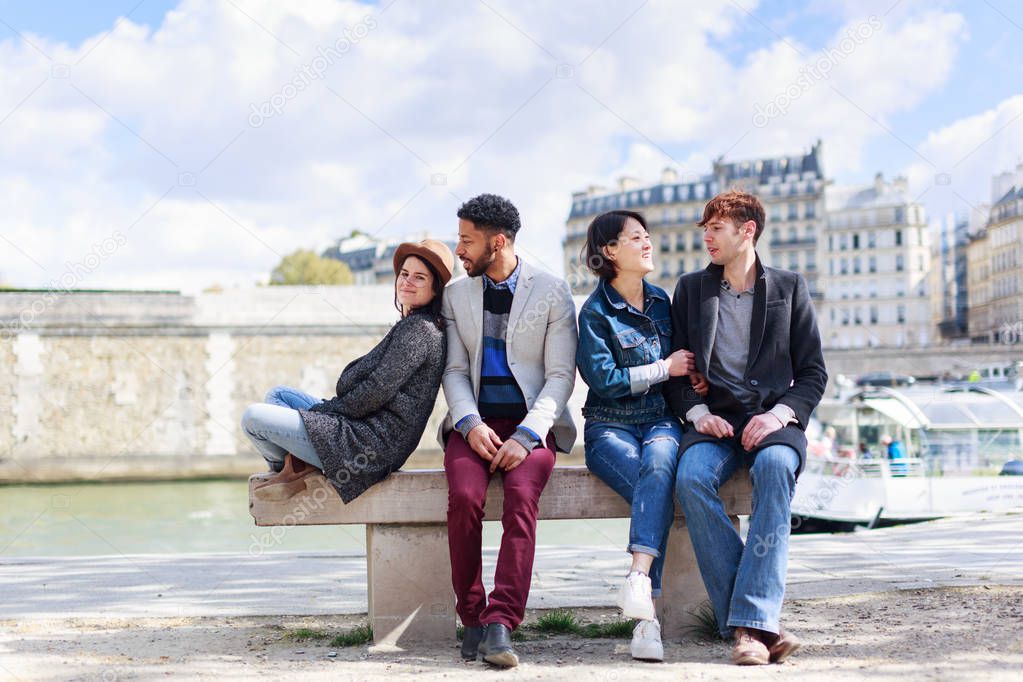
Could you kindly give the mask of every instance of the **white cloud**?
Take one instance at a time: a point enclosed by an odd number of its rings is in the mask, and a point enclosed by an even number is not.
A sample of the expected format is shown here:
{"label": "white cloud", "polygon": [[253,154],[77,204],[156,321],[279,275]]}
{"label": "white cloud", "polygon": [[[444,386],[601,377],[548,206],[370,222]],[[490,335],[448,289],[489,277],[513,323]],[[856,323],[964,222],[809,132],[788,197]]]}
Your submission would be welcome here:
{"label": "white cloud", "polygon": [[[656,1],[608,12],[606,3],[583,2],[396,3],[386,11],[349,1],[246,2],[244,15],[230,4],[185,0],[154,31],[124,20],[108,35],[72,47],[33,38],[58,64],[70,65],[67,79],[33,48],[10,38],[0,42],[0,117],[13,110],[0,128],[0,197],[8,208],[0,218],[1,233],[43,266],[9,249],[0,268],[7,281],[40,286],[60,275],[64,264],[88,252],[93,241],[122,229],[130,240],[91,274],[83,286],[147,286],[193,290],[214,283],[247,285],[266,276],[281,253],[322,244],[355,228],[395,236],[427,230],[441,236],[453,234],[458,203],[483,190],[507,195],[521,208],[525,226],[519,242],[525,252],[558,272],[561,268],[561,234],[571,192],[627,171],[653,181],[666,164],[702,174],[723,151],[733,158],[802,150],[820,136],[826,140],[828,171],[857,166],[864,143],[887,133],[830,89],[832,85],[880,121],[914,106],[945,81],[963,33],[961,16],[924,7],[899,14],[764,129],[750,125],[755,105],[783,90],[818,51],[790,40],[803,54],[771,35],[737,67],[708,42],[731,37],[751,19],[734,4]],[[345,44],[343,53],[318,70],[319,50]],[[253,107],[277,100],[278,108],[252,126]],[[362,36],[345,43],[338,40],[372,23]],[[439,173],[447,184],[430,184]]]}
{"label": "white cloud", "polygon": [[922,158],[905,169],[912,192],[926,202],[932,219],[939,219],[947,214],[962,211],[970,212],[992,202],[991,189],[991,176],[1004,171],[1013,171],[1023,160],[1023,94],[1005,99],[992,109],[961,119],[930,133],[919,147]]}

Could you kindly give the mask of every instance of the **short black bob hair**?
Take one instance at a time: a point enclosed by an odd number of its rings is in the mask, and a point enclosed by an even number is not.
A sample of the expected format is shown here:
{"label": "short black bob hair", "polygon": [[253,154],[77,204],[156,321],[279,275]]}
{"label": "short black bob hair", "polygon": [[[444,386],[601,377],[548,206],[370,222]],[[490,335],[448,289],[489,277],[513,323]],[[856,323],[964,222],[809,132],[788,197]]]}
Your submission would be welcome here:
{"label": "short black bob hair", "polygon": [[615,278],[617,270],[613,262],[606,258],[603,251],[603,247],[615,244],[625,227],[626,221],[631,218],[635,220],[647,231],[647,224],[643,215],[637,212],[622,210],[614,210],[597,215],[591,222],[587,231],[587,236],[582,255],[588,268],[600,279],[609,280]]}

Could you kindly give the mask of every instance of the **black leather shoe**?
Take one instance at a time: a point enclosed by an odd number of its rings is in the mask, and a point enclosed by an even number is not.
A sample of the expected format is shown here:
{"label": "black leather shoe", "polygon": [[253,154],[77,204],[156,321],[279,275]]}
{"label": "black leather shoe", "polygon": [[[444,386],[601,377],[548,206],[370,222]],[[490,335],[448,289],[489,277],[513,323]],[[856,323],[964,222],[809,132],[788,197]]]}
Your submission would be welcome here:
{"label": "black leather shoe", "polygon": [[497,623],[487,624],[485,634],[479,645],[479,651],[486,662],[496,666],[508,668],[517,666],[519,661],[518,657],[511,645],[511,632],[507,626]]}
{"label": "black leather shoe", "polygon": [[478,656],[478,647],[485,633],[485,626],[470,626],[464,627],[463,637],[461,647],[461,655],[464,660],[471,661],[475,661]]}

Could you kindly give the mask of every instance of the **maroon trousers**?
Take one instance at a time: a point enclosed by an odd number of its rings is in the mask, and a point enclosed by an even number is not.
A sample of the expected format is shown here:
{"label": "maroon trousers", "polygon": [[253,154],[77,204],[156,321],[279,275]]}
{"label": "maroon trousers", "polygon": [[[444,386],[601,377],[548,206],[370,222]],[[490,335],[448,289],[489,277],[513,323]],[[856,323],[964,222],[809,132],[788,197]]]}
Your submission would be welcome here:
{"label": "maroon trousers", "polygon": [[[456,597],[456,610],[465,627],[499,622],[514,631],[523,619],[530,586],[535,550],[536,521],[540,496],[549,479],[555,463],[554,439],[549,435],[546,447],[535,448],[519,466],[509,472],[498,469],[502,477],[504,490],[504,503],[502,516],[503,532],[496,569],[494,588],[487,599],[482,580],[482,535],[484,508],[490,476],[490,462],[481,458],[472,450],[459,432],[453,430],[446,444],[444,465],[449,488],[447,522],[453,586]],[[518,424],[514,419],[484,419],[503,441],[513,434]]]}

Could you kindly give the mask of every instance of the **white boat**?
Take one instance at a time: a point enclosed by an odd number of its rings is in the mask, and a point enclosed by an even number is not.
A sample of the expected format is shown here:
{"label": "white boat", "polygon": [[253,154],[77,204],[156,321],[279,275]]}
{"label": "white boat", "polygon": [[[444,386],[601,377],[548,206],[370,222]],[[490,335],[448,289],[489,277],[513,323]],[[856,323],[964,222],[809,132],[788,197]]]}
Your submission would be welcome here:
{"label": "white boat", "polygon": [[[1007,461],[1023,459],[1023,393],[1015,390],[999,390],[974,384],[951,386],[873,387],[857,392],[843,400],[823,403],[816,413],[822,425],[833,427],[835,447],[826,446],[822,455],[820,442],[810,444],[806,467],[797,484],[791,510],[797,526],[807,521],[870,526],[916,521],[983,511],[1001,511],[1023,508],[1023,476],[1000,475]],[[881,440],[886,436],[901,444],[902,458],[889,459]],[[813,440],[818,429],[808,429],[808,437]]]}

